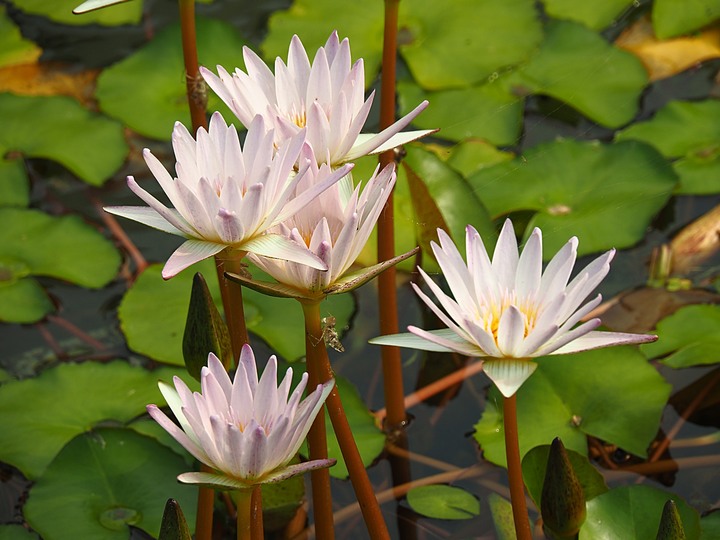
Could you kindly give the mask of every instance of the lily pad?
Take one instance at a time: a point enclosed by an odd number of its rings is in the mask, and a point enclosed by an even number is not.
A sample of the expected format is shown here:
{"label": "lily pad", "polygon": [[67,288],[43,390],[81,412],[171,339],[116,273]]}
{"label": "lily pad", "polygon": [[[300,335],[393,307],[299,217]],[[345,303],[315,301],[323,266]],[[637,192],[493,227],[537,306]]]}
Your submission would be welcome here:
{"label": "lily pad", "polygon": [[5,5],[0,6],[0,67],[20,64],[33,63],[38,59],[42,51],[36,44],[29,40],[23,38],[19,28],[7,17]]}
{"label": "lily pad", "polygon": [[301,40],[311,61],[319,47],[323,46],[332,32],[338,29],[340,40],[349,37],[353,62],[362,58],[364,63],[365,83],[367,87],[373,82],[381,64],[383,35],[383,3],[379,0],[373,0],[365,2],[346,2],[340,10],[335,0],[295,0],[287,11],[275,11],[268,21],[269,30],[261,46],[264,59],[272,64],[277,56],[287,63],[288,48],[293,35],[297,34]]}
{"label": "lily pad", "polygon": [[[182,341],[194,273],[200,271],[205,277],[218,307],[222,309],[213,260],[208,260],[196,265],[167,281],[163,280],[160,273],[162,265],[151,265],[139,277],[123,298],[118,312],[123,332],[131,349],[161,362],[183,366]],[[276,353],[291,361],[303,357],[305,348],[303,315],[300,304],[291,300],[266,296],[243,287],[243,295],[247,329],[263,338]],[[345,328],[354,309],[354,303],[351,295],[333,295],[321,304],[323,316],[331,315],[336,318],[338,328]],[[253,269],[253,276],[259,279],[273,280]]]}
{"label": "lily pad", "polygon": [[441,159],[466,178],[479,170],[510,160],[515,156],[512,152],[502,151],[490,144],[482,140],[474,139],[467,139],[450,148],[448,147],[436,145],[427,145],[429,149],[436,153]]}
{"label": "lily pad", "polygon": [[128,539],[130,524],[156,537],[159,532],[165,503],[169,497],[177,500],[184,509],[190,528],[194,528],[194,512],[198,489],[177,483],[176,476],[187,471],[187,466],[181,457],[156,442],[131,430],[103,428],[77,436],[62,449],[31,489],[23,511],[28,523],[47,540],[73,540],[81,538]]}
{"label": "lily pad", "polygon": [[21,525],[15,525],[4,525],[0,526],[0,540],[39,540],[38,536]]}
{"label": "lily pad", "polygon": [[464,489],[443,485],[428,485],[414,488],[407,493],[407,502],[414,511],[424,516],[432,518],[454,520],[469,519],[480,514],[480,504],[478,499]]}
{"label": "lily pad", "polygon": [[700,152],[706,149],[716,148],[720,142],[720,127],[715,120],[720,116],[720,102],[715,100],[696,102],[671,101],[656,113],[652,119],[634,124],[616,135],[616,140],[622,141],[631,139],[646,142],[656,147],[665,157],[672,158],[682,157],[691,152]]}
{"label": "lily pad", "polygon": [[565,19],[580,22],[594,30],[600,30],[608,26],[625,10],[635,2],[632,0],[589,0],[579,3],[573,0],[542,0],[547,14],[557,19]]}
{"label": "lily pad", "polygon": [[630,53],[608,43],[599,35],[581,24],[568,21],[550,21],[547,26],[545,38],[536,56],[512,75],[519,94],[535,93],[551,96],[568,104],[595,122],[608,127],[616,128],[632,120],[637,113],[640,96],[648,81],[648,76],[640,60]]}
{"label": "lily pad", "polygon": [[715,510],[701,518],[700,522],[701,526],[701,531],[700,540],[711,540],[720,536],[720,511]]}
{"label": "lily pad", "polygon": [[0,208],[0,306],[0,319],[11,322],[34,322],[52,310],[52,305],[40,288],[29,276],[47,276],[69,281],[85,287],[98,288],[105,285],[115,277],[121,259],[114,245],[76,216],[53,217],[35,210]]}
{"label": "lily pad", "polygon": [[516,532],[514,522],[512,507],[511,503],[493,491],[488,497],[488,501],[493,521],[496,534],[498,540],[517,540]]}
{"label": "lily pad", "polygon": [[611,145],[570,140],[559,140],[530,148],[525,155],[512,161],[484,169],[471,176],[468,180],[493,217],[520,211],[535,211],[527,231],[536,225],[544,231],[544,255],[555,254],[572,235],[579,238],[579,254],[586,254],[616,248],[629,247],[644,238],[647,226],[668,200],[678,180],[671,167],[655,149],[640,142],[628,141]]}
{"label": "lily pad", "polygon": [[4,206],[27,207],[30,199],[30,188],[23,161],[20,159],[9,160],[0,160],[0,207]]}
{"label": "lily pad", "polygon": [[28,13],[45,17],[62,24],[75,25],[100,24],[106,26],[116,26],[128,24],[138,24],[141,18],[143,6],[142,0],[136,0],[80,15],[73,14],[73,9],[83,2],[80,0],[54,0],[50,2],[43,0],[13,0],[13,4],[18,8]]}
{"label": "lily pad", "polygon": [[665,39],[694,31],[707,25],[720,17],[720,4],[715,0],[655,0],[652,11],[652,20],[656,35],[661,39]]}
{"label": "lily pad", "polygon": [[400,23],[402,39],[399,44],[400,51],[414,77],[422,87],[431,90],[454,87],[462,87],[486,81],[492,74],[527,60],[542,39],[542,30],[534,0],[506,0],[502,2],[478,2],[474,0],[455,0],[451,2],[439,2],[435,0],[412,0],[400,4],[401,14]]}
{"label": "lily pad", "polygon": [[[132,55],[104,70],[98,78],[96,96],[103,112],[120,120],[135,131],[143,135],[160,140],[169,140],[176,120],[190,126],[190,114],[188,108],[179,23],[160,31],[152,41]],[[197,22],[197,43],[199,62],[213,70],[218,63],[232,72],[241,58],[241,50],[245,42],[230,23],[198,17]],[[228,121],[234,116],[210,90],[208,94],[208,111],[220,110]]]}
{"label": "lily pad", "polygon": [[88,362],[80,364],[63,364],[46,370],[35,378],[5,383],[0,388],[0,422],[3,426],[0,436],[0,460],[14,465],[29,479],[38,478],[64,445],[75,436],[88,430],[103,420],[126,422],[145,412],[145,407],[148,403],[165,404],[157,386],[158,379],[170,380],[177,371],[165,368],[151,372],[141,368],[133,367],[122,361],[115,361],[107,364]]}
{"label": "lily pad", "polygon": [[[535,446],[549,444],[556,437],[560,437],[567,449],[587,455],[586,435],[594,436],[616,445],[635,455],[644,457],[648,446],[657,433],[661,415],[670,393],[670,386],[635,348],[627,347],[614,347],[569,355],[543,357],[539,360],[537,370],[523,385],[517,395],[520,452],[522,457]],[[475,438],[480,445],[486,459],[504,466],[506,461],[504,443],[501,395],[493,388],[480,421],[475,426]],[[619,410],[624,411],[622,415],[615,414]]]}
{"label": "lily pad", "polygon": [[442,128],[433,136],[454,141],[459,141],[472,137],[482,139],[499,146],[507,146],[515,144],[519,137],[522,124],[523,100],[511,94],[502,86],[495,82],[468,88],[433,91],[425,91],[414,83],[400,82],[397,87],[401,114],[407,114],[423,100],[427,99],[432,104],[412,122],[419,128],[426,129]]}
{"label": "lily pad", "polygon": [[587,518],[579,533],[579,540],[596,540],[610,538],[654,538],[657,534],[663,507],[668,500],[672,500],[676,503],[685,531],[687,538],[698,538],[700,533],[700,521],[698,513],[677,495],[648,486],[637,485],[615,488],[587,502]]}
{"label": "lily pad", "polygon": [[650,359],[666,356],[661,362],[676,369],[698,365],[714,364],[719,362],[720,344],[720,306],[714,305],[691,305],[680,309],[676,312],[660,321],[657,326],[656,332],[659,338],[657,342],[641,345],[641,349]]}
{"label": "lily pad", "polygon": [[673,168],[680,178],[680,183],[676,191],[677,194],[686,194],[703,195],[714,194],[720,192],[720,145],[709,151],[704,149],[696,153],[691,153],[686,157],[680,159],[673,163]]}
{"label": "lily pad", "polygon": [[25,157],[50,159],[58,162],[87,183],[98,186],[114,174],[123,163],[128,152],[121,125],[112,120],[90,112],[70,98],[60,96],[46,97],[19,96],[6,93],[0,95],[0,116],[3,120],[3,128],[0,132],[0,156],[4,156],[9,152],[19,152]]}

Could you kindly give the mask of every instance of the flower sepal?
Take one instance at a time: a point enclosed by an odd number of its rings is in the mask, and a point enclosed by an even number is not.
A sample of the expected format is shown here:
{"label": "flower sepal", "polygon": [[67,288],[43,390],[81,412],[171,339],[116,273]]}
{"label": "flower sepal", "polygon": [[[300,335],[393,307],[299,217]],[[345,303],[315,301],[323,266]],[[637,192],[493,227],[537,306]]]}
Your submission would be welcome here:
{"label": "flower sepal", "polygon": [[483,362],[483,370],[488,377],[492,380],[504,397],[508,398],[515,394],[520,387],[534,372],[539,364],[528,359],[503,358],[499,359],[488,359]]}
{"label": "flower sepal", "polygon": [[251,277],[230,272],[225,272],[225,277],[230,280],[265,295],[275,297],[301,299],[309,299],[306,293],[295,288],[284,284],[266,281],[256,280]]}
{"label": "flower sepal", "polygon": [[363,285],[387,269],[405,260],[414,255],[419,251],[419,246],[409,251],[393,258],[362,269],[342,277],[337,280],[329,287],[323,291],[327,295],[349,292]]}

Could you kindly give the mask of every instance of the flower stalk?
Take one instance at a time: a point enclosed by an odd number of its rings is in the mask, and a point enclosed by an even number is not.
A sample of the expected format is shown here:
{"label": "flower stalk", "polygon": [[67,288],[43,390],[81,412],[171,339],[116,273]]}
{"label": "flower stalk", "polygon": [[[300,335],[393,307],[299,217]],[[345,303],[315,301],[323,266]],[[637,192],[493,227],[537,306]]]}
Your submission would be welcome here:
{"label": "flower stalk", "polygon": [[532,540],[532,534],[529,521],[524,488],[519,447],[516,399],[516,393],[508,397],[503,397],[503,416],[505,443],[511,500],[516,536],[518,540]]}
{"label": "flower stalk", "polygon": [[207,119],[206,115],[207,97],[205,90],[205,84],[199,72],[198,58],[196,42],[195,9],[195,0],[179,0],[179,7],[183,54],[186,76],[186,82],[187,94],[192,126],[194,134],[201,127],[207,128]]}
{"label": "flower stalk", "polygon": [[[326,401],[327,409],[357,498],[371,539],[377,540],[390,538],[386,525],[353,436],[336,386],[334,386]],[[320,306],[318,301],[302,302],[307,334],[306,343],[311,346],[307,349],[308,374],[311,378],[314,371],[320,383],[333,379],[333,373],[323,338],[321,323]],[[325,538],[318,531],[317,538]]]}
{"label": "flower stalk", "polygon": [[245,490],[238,490],[236,498],[237,510],[237,540],[253,540],[252,532],[252,521],[251,517],[252,511],[252,489],[247,489]]}
{"label": "flower stalk", "polygon": [[242,273],[242,263],[245,253],[227,249],[215,256],[215,264],[224,311],[232,345],[233,355],[233,365],[239,356],[243,345],[249,342],[245,320],[242,289],[240,283],[232,283],[225,276],[225,272]]}
{"label": "flower stalk", "polygon": [[264,528],[262,508],[262,496],[261,485],[257,485],[252,489],[251,502],[251,515],[250,519],[251,525],[251,536],[252,540],[264,540]]}

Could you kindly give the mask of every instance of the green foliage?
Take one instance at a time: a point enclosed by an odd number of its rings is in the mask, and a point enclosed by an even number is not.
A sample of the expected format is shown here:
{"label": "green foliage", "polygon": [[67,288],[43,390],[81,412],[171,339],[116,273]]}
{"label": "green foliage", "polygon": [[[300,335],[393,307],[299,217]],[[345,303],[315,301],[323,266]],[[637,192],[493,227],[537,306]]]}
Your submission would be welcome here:
{"label": "green foliage", "polygon": [[494,492],[488,497],[488,500],[494,525],[498,540],[516,540],[516,535],[512,507],[511,503]]}
{"label": "green foliage", "polygon": [[414,511],[427,517],[439,519],[456,520],[469,519],[480,514],[480,503],[473,495],[461,488],[443,485],[428,485],[414,488],[407,493],[407,502]]}
{"label": "green foliage", "polygon": [[552,17],[559,19],[566,19],[580,22],[594,30],[600,30],[611,24],[616,17],[634,3],[633,0],[586,0],[582,2],[578,2],[574,0],[543,0],[546,13]]}
{"label": "green foliage", "polygon": [[31,532],[21,525],[12,524],[14,525],[0,525],[0,540],[38,540],[38,536],[35,533]]}
{"label": "green foliage", "polygon": [[[662,412],[670,393],[670,386],[646,360],[644,356],[632,347],[614,347],[568,355],[550,356],[539,359],[537,371],[523,384],[517,395],[518,419],[521,457],[536,446],[548,444],[556,437],[560,437],[567,448],[586,456],[587,450],[586,433],[616,445],[638,456],[645,456],[647,448],[657,432]],[[505,455],[501,395],[493,387],[480,421],[476,424],[474,437],[480,445],[485,458],[496,464],[505,465]],[[622,415],[616,414],[618,410],[624,411]]]}
{"label": "green foliage", "polygon": [[24,39],[19,29],[6,15],[6,9],[3,4],[0,8],[0,66],[6,66],[18,64],[32,63],[39,57],[41,50],[38,46],[31,41]]}
{"label": "green foliage", "polygon": [[658,39],[665,39],[694,31],[709,24],[720,17],[720,4],[715,0],[654,0],[652,15],[653,26]]}
{"label": "green foliage", "polygon": [[158,536],[165,503],[168,497],[176,498],[187,511],[189,526],[194,529],[194,509],[196,505],[197,488],[177,483],[176,475],[188,471],[183,459],[154,441],[131,430],[102,428],[78,436],[64,447],[32,487],[24,513],[29,524],[47,540],[74,540],[78,538],[128,539],[128,524],[142,529],[154,536]]}
{"label": "green foliage", "polygon": [[50,19],[56,22],[69,25],[101,24],[105,26],[114,26],[139,23],[141,19],[143,4],[142,0],[137,0],[109,7],[81,15],[73,15],[72,10],[80,4],[83,0],[54,0],[50,2],[46,0],[13,0],[13,4],[27,13],[39,15]]}

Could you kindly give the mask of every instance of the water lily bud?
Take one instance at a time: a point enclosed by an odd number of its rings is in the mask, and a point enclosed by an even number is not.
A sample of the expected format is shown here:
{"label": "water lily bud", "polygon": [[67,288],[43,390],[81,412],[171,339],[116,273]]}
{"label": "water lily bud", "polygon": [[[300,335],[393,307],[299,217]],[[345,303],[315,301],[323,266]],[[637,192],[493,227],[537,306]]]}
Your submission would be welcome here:
{"label": "water lily bud", "polygon": [[179,504],[176,500],[170,498],[167,502],[164,511],[159,534],[158,540],[193,540],[187,524],[186,520]]}
{"label": "water lily bud", "polygon": [[200,381],[201,368],[206,365],[208,353],[212,352],[216,354],[226,369],[232,364],[232,347],[227,327],[217,308],[201,273],[196,273],[194,277],[187,319],[183,339],[183,355],[186,367],[191,376]]}
{"label": "water lily bud", "polygon": [[656,538],[656,540],[685,540],[686,537],[680,516],[676,505],[673,500],[668,500],[664,506],[663,511]]}
{"label": "water lily bud", "polygon": [[545,530],[557,538],[575,537],[586,518],[585,496],[581,485],[569,460],[566,450],[559,438],[554,438],[550,449],[541,497],[541,514],[543,519]]}

